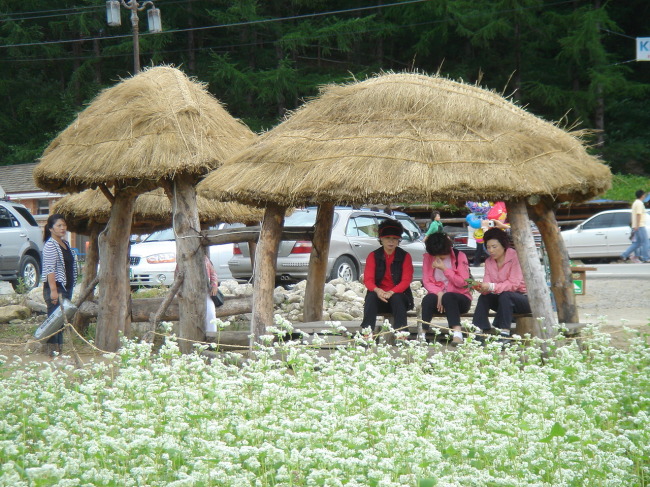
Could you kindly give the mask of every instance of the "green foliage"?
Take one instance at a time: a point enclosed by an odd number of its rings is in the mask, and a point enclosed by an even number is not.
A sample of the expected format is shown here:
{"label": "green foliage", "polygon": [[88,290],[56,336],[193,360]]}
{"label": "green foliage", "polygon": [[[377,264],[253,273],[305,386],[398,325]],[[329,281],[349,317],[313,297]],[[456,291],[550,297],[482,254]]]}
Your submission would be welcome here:
{"label": "green foliage", "polygon": [[614,174],[612,182],[612,188],[603,195],[604,199],[627,201],[633,202],[635,198],[635,192],[639,189],[643,189],[646,191],[650,191],[650,178],[643,176],[626,175],[620,174]]}
{"label": "green foliage", "polygon": [[[508,95],[537,115],[552,121],[604,130],[597,151],[618,173],[650,174],[650,63],[627,63],[633,55],[634,36],[643,34],[650,11],[650,3],[644,0],[621,2],[578,0],[571,2],[544,2],[540,0],[437,0],[388,6],[369,0],[301,0],[260,2],[256,0],[184,0],[160,4],[164,33],[148,35],[145,14],[140,12],[141,65],[172,64],[208,83],[210,91],[226,104],[229,111],[256,130],[269,129],[304,100],[317,94],[320,85],[362,78],[382,70],[418,70],[473,82]],[[122,9],[122,27],[107,27],[103,3],[95,0],[32,0],[26,1],[0,0],[0,164],[30,162],[38,158],[47,145],[100,90],[133,73],[133,48],[129,13]]]}

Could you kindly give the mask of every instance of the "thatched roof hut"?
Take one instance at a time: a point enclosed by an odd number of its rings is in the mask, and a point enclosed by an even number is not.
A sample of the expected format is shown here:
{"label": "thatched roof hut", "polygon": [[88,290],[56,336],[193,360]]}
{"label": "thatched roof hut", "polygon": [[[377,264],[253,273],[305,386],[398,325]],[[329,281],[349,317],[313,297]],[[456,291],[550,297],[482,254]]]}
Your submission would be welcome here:
{"label": "thatched roof hut", "polygon": [[[81,193],[66,196],[54,204],[53,212],[63,214],[70,230],[80,233],[87,233],[87,226],[90,221],[102,224],[107,224],[110,214],[110,204],[104,195],[98,190],[88,190]],[[136,230],[141,230],[147,233],[157,229],[170,227],[172,223],[172,212],[170,200],[161,188],[138,196],[136,200],[132,228]],[[263,210],[236,203],[227,203],[219,202],[198,196],[197,202],[200,220],[202,224],[209,225],[217,222],[240,223],[256,223],[261,221],[263,216]]]}
{"label": "thatched roof hut", "polygon": [[[272,321],[272,287],[274,275],[273,261],[284,207],[319,204],[305,299],[305,319],[321,319],[323,288],[334,204],[354,204],[489,199],[506,201],[520,259],[528,286],[534,316],[554,324],[550,298],[535,249],[528,219],[526,202],[540,205],[538,217],[546,222],[541,229],[547,248],[554,248],[552,274],[557,302],[568,311],[563,316],[577,316],[568,261],[552,210],[552,203],[559,201],[581,201],[602,193],[610,187],[611,175],[608,167],[589,154],[579,137],[533,115],[496,93],[440,77],[415,74],[385,74],[361,82],[323,87],[319,96],[292,113],[281,123],[205,178],[198,188],[199,195],[266,207],[258,254],[252,329],[257,337]],[[540,333],[540,320],[536,320],[536,335]]]}
{"label": "thatched roof hut", "polygon": [[273,202],[285,206],[298,206],[326,201],[353,204],[418,201],[519,198],[534,195],[548,195],[561,200],[585,200],[609,189],[611,175],[608,167],[586,152],[584,144],[577,136],[538,118],[497,94],[480,88],[439,77],[416,74],[387,74],[351,84],[325,86],[318,97],[289,115],[287,119],[206,178],[199,188],[199,193],[207,196],[255,204]]}
{"label": "thatched roof hut", "polygon": [[56,192],[77,192],[102,184],[109,186],[136,186],[141,193],[162,185],[161,181],[172,180],[179,174],[202,175],[217,167],[234,153],[253,141],[255,134],[241,122],[233,118],[207,90],[205,85],[189,78],[179,70],[171,67],[154,67],[101,92],[86,109],[81,112],[75,121],[51,142],[34,171],[34,177],[39,187]]}

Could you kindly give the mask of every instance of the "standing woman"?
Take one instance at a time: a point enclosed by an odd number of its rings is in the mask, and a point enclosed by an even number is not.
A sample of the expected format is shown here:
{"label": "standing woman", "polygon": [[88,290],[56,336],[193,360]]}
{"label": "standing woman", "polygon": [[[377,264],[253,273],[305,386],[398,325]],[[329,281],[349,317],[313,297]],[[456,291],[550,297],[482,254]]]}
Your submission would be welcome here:
{"label": "standing woman", "polygon": [[[44,245],[42,255],[43,268],[42,275],[42,280],[44,284],[43,294],[47,309],[48,317],[52,314],[64,299],[71,299],[77,276],[76,256],[72,251],[69,242],[64,239],[67,233],[67,226],[63,215],[59,214],[49,215],[44,231]],[[60,354],[62,350],[63,336],[62,331],[48,339],[47,343],[51,354],[55,351]]]}
{"label": "standing woman", "polygon": [[443,225],[441,221],[441,216],[439,210],[433,210],[431,213],[431,221],[429,226],[425,234],[424,241],[426,242],[430,235],[443,232]]}
{"label": "standing woman", "polygon": [[470,310],[472,300],[467,281],[469,277],[469,266],[467,256],[462,252],[455,252],[452,248],[452,242],[445,233],[435,233],[426,240],[426,253],[423,260],[423,284],[428,293],[422,301],[422,312],[423,330],[429,330],[429,324],[434,314],[445,315],[447,319],[448,327],[453,330],[453,336],[451,344],[455,346],[464,342],[461,330],[461,314]]}
{"label": "standing woman", "polygon": [[492,332],[488,316],[490,310],[497,311],[492,326],[499,332],[502,337],[509,336],[514,313],[530,313],[531,309],[528,299],[526,285],[515,249],[510,248],[509,234],[498,228],[492,228],[484,233],[485,246],[489,256],[485,262],[484,280],[473,287],[481,293],[479,297],[473,317],[473,323],[485,332]]}
{"label": "standing woman", "polygon": [[379,224],[378,229],[381,247],[370,253],[367,258],[364,273],[364,283],[367,289],[364,306],[364,313],[361,328],[375,329],[377,315],[381,313],[393,313],[396,329],[407,327],[407,311],[413,308],[413,298],[410,286],[413,276],[413,267],[411,255],[399,247],[404,229],[399,221],[391,219],[386,219]]}

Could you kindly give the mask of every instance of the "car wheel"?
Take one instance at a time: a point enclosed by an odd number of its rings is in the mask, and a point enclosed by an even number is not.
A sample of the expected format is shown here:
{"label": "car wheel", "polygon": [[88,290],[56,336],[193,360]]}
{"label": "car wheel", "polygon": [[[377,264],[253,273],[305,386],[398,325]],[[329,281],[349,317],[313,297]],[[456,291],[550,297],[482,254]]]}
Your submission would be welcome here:
{"label": "car wheel", "polygon": [[341,278],[345,281],[348,282],[356,281],[359,278],[357,268],[353,260],[346,256],[340,256],[335,262],[330,275],[330,280]]}
{"label": "car wheel", "polygon": [[15,291],[22,291],[27,292],[37,287],[39,283],[40,273],[39,265],[35,258],[30,256],[25,256],[22,260],[19,272],[18,274],[19,278],[18,280],[10,281]]}

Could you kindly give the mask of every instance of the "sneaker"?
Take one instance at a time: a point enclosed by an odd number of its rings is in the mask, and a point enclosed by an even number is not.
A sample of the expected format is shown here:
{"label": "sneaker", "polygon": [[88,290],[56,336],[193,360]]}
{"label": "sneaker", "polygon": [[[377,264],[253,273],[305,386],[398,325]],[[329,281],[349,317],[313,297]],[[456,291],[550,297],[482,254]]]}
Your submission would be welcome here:
{"label": "sneaker", "polygon": [[426,342],[426,334],[423,332],[419,333],[418,332],[417,340],[421,342]]}
{"label": "sneaker", "polygon": [[633,263],[641,263],[641,260],[635,256],[631,256],[629,260]]}
{"label": "sneaker", "polygon": [[453,336],[453,337],[450,343],[453,346],[458,346],[464,343],[464,339],[461,337]]}

